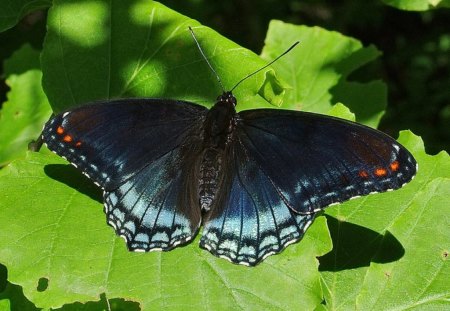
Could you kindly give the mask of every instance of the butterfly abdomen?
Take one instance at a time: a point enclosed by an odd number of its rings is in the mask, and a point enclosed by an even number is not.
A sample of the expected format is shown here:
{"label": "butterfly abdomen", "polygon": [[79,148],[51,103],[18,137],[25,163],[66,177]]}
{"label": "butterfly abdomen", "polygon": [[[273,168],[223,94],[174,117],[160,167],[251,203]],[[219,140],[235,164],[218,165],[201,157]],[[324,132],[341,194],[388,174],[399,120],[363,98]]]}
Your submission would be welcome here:
{"label": "butterfly abdomen", "polygon": [[217,193],[219,189],[219,179],[221,175],[222,171],[222,157],[221,153],[217,150],[210,148],[205,151],[203,155],[202,161],[200,166],[199,183],[199,187],[198,191],[199,195],[199,202],[202,210],[206,211],[210,210]]}

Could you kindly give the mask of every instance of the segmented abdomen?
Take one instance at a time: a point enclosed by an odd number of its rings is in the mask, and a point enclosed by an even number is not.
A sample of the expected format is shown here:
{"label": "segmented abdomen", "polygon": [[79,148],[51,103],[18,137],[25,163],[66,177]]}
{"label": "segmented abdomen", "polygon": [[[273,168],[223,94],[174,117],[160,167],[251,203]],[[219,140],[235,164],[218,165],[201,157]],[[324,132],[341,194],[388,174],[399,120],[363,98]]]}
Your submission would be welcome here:
{"label": "segmented abdomen", "polygon": [[215,198],[218,190],[219,178],[221,171],[222,165],[222,161],[221,154],[217,150],[210,148],[205,151],[203,157],[202,162],[200,167],[199,190],[199,195],[200,205],[203,210],[207,211],[210,209]]}

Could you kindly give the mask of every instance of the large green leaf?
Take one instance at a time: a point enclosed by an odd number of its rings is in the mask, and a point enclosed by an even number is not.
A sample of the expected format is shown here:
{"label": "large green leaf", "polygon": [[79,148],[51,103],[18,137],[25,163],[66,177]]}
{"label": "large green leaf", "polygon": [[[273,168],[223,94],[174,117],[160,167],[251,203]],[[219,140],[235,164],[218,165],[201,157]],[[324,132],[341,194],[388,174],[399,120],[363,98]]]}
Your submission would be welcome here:
{"label": "large green leaf", "polygon": [[[105,300],[138,302],[143,309],[291,309],[338,308],[342,306],[365,306],[358,301],[370,294],[370,287],[381,283],[364,282],[372,268],[400,264],[405,269],[409,268],[408,254],[421,244],[416,240],[403,239],[409,229],[394,224],[406,224],[415,219],[405,206],[418,199],[417,189],[429,195],[434,193],[427,191],[438,188],[449,163],[448,156],[428,157],[414,135],[402,135],[403,143],[417,156],[421,169],[416,179],[400,191],[370,196],[331,208],[326,216],[319,216],[300,243],[290,246],[280,255],[269,257],[259,266],[251,268],[233,265],[198,248],[198,238],[190,244],[167,253],[129,253],[124,243],[105,222],[100,190],[75,169],[56,156],[30,153],[26,159],[16,161],[0,172],[0,188],[5,195],[0,198],[0,260],[8,269],[8,281],[22,286],[25,296],[39,307],[79,308],[81,303],[101,300],[97,303],[85,303],[84,308],[103,308]],[[211,30],[152,1],[56,1],[49,14],[49,27],[42,58],[45,89],[54,109],[58,111],[92,100],[118,97],[151,96],[179,98],[209,104],[222,91],[193,44],[187,26],[193,26],[207,56],[222,78],[226,88],[230,88],[242,77],[265,63],[255,55],[220,36]],[[360,84],[367,90],[365,103],[353,98],[353,86],[346,79],[352,71],[377,56],[378,52],[372,48],[365,49],[355,40],[317,28],[296,27],[278,22],[270,25],[289,46],[292,42],[290,36],[303,41],[293,53],[318,43],[326,49],[336,47],[337,51],[324,58],[314,49],[309,56],[285,57],[276,72],[280,80],[288,82],[293,89],[284,102],[286,108],[303,108],[308,105],[308,110],[326,112],[339,116],[351,117],[351,113],[334,103],[354,104],[353,112],[366,123],[374,125],[383,111],[379,107],[364,115],[367,108],[357,108],[378,101],[376,91],[371,85]],[[243,83],[235,92],[241,108],[269,106],[266,100],[279,105],[283,89],[273,72],[269,69]],[[429,270],[417,276],[415,282],[435,278],[440,289],[442,276],[448,275],[448,264],[437,273]],[[273,58],[288,46],[268,43],[263,57]],[[331,253],[325,255],[331,248],[326,220],[331,228],[331,235],[336,245]],[[397,295],[386,297],[389,293],[378,290],[380,297],[393,301]],[[312,61],[299,66],[298,57],[310,57]],[[394,219],[395,223],[390,226],[378,219]],[[301,96],[294,96],[296,87],[303,87]],[[431,248],[433,235],[424,235]],[[321,273],[317,268],[317,256],[321,256]],[[298,39],[298,29],[307,36]],[[294,76],[288,68],[298,70]],[[373,269],[372,280],[378,276]],[[302,79],[302,69],[308,77]],[[407,218],[401,221],[399,213]]]}
{"label": "large green leaf", "polygon": [[322,113],[328,112],[332,105],[341,102],[352,110],[356,115],[356,121],[376,127],[385,109],[387,98],[386,86],[381,81],[375,81],[368,83],[348,82],[347,77],[356,69],[379,56],[380,52],[373,46],[365,47],[358,41],[335,32],[329,31],[316,27],[310,27],[287,24],[280,21],[271,21],[262,54],[264,59],[272,59],[279,55],[297,40],[301,44],[273,65],[276,71],[292,88],[288,90],[282,107],[292,109]]}
{"label": "large green leaf", "polygon": [[[215,303],[226,309],[249,309],[254,308],[297,309],[303,306],[310,309],[321,302],[321,291],[316,256],[325,254],[331,248],[324,217],[318,218],[301,243],[291,246],[282,255],[269,257],[262,265],[255,268],[233,265],[222,259],[214,257],[198,247],[198,239],[187,246],[167,253],[133,253],[127,251],[123,240],[115,235],[112,229],[106,225],[101,202],[101,192],[75,169],[54,155],[48,156],[30,153],[27,160],[17,161],[0,172],[0,187],[7,196],[0,201],[0,261],[8,267],[9,281],[22,286],[26,296],[40,307],[56,307],[70,302],[95,300],[104,292],[107,298],[123,298],[141,303],[142,307],[153,309],[170,308],[182,309],[191,308],[207,310]],[[49,284],[39,290],[39,282]]]}
{"label": "large green leaf", "polygon": [[50,0],[2,0],[0,3],[0,32],[8,29],[16,25],[21,18],[26,15],[33,11],[48,7],[51,5],[52,1]]}
{"label": "large green leaf", "polygon": [[[59,165],[56,157],[31,156],[27,161],[20,161],[4,170],[0,183],[8,197],[0,203],[3,212],[0,224],[6,223],[1,240],[0,260],[8,266],[10,282],[22,285],[26,296],[40,307],[53,307],[72,302],[95,300],[104,292],[108,299],[120,297],[139,302],[145,307],[177,306],[182,309],[188,306],[209,309],[208,301],[221,303],[224,308],[249,308],[256,305],[262,308],[313,307],[321,302],[320,280],[315,257],[328,251],[331,247],[323,216],[319,217],[303,242],[288,249],[285,256],[268,259],[266,263],[255,269],[234,266],[199,249],[195,242],[188,246],[166,254],[139,254],[127,252],[124,244],[105,223],[99,192],[87,181],[76,181],[81,175],[72,169]],[[257,56],[192,21],[154,2],[144,1],[126,3],[122,1],[81,3],[73,1],[56,1],[49,13],[49,30],[42,57],[45,89],[55,109],[60,110],[94,99],[132,96],[162,96],[204,101],[210,103],[221,91],[195,47],[187,29],[187,25],[192,25],[206,53],[228,88],[246,74],[266,63]],[[270,99],[276,99],[282,92],[282,88],[269,68],[243,84],[236,92],[242,106],[269,105],[259,93],[263,85]],[[285,299],[286,292],[295,288],[296,299]],[[18,223],[9,221],[18,216]]]}
{"label": "large green leaf", "polygon": [[[255,268],[235,266],[198,248],[196,241],[185,247],[166,253],[139,254],[127,252],[123,240],[114,236],[112,229],[105,224],[105,217],[101,210],[101,192],[73,168],[55,156],[30,154],[28,159],[19,161],[7,167],[0,176],[0,187],[9,195],[1,201],[0,261],[9,268],[9,281],[23,286],[26,296],[40,307],[55,307],[65,303],[94,300],[103,292],[108,299],[119,297],[138,302],[144,307],[185,309],[188,305],[200,309],[209,309],[208,303],[219,303],[225,309],[231,308],[311,309],[322,300],[321,289],[317,282],[315,256],[325,253],[329,248],[324,217],[319,217],[299,244],[291,246],[280,255],[271,257]],[[346,309],[366,305],[369,298],[382,309],[421,304],[425,307],[448,302],[448,288],[446,277],[450,271],[446,255],[450,241],[445,229],[449,226],[448,201],[450,162],[447,154],[432,157],[425,155],[419,140],[410,134],[401,136],[403,144],[414,152],[421,168],[416,179],[404,188],[394,192],[368,196],[328,209],[327,216],[335,246],[333,252],[320,258],[326,305],[331,309]],[[409,300],[399,297],[403,290]],[[40,282],[49,285],[38,290]]]}
{"label": "large green leaf", "polygon": [[[419,164],[419,171],[414,181],[398,191],[374,195],[353,200],[327,211],[328,223],[333,238],[334,250],[320,259],[327,308],[334,310],[365,309],[383,310],[400,309],[427,309],[438,307],[450,306],[450,295],[448,279],[450,268],[448,257],[450,237],[446,232],[450,226],[450,203],[448,199],[450,192],[450,160],[448,154],[443,152],[436,156],[429,156],[424,153],[422,141],[408,133],[402,133],[399,140],[413,152]],[[380,235],[373,235],[367,230],[372,230]]]}
{"label": "large green leaf", "polygon": [[[206,27],[198,26],[198,22],[176,13],[155,2],[146,0],[130,1],[109,1],[84,2],[74,1],[55,1],[48,17],[48,34],[45,41],[42,59],[44,88],[53,108],[58,111],[90,101],[99,99],[133,97],[167,97],[189,100],[211,105],[222,91],[219,84],[202,58],[188,30],[188,26],[192,26],[208,58],[220,76],[226,89],[230,89],[240,78],[266,63],[253,53],[239,46]],[[275,89],[269,99],[274,100],[283,93],[283,89],[272,75],[266,79],[269,69],[245,83],[245,87],[241,87],[235,92],[242,104],[238,107],[245,107],[245,103],[255,106],[268,103],[256,92],[264,84],[273,84]]]}
{"label": "large green leaf", "polygon": [[11,89],[7,94],[8,99],[3,105],[0,115],[0,167],[4,166],[10,161],[20,156],[24,156],[29,142],[34,139],[38,138],[42,129],[42,126],[51,114],[51,110],[46,97],[41,86],[41,80],[42,74],[39,63],[39,52],[26,45],[16,52],[10,59],[5,62],[5,68],[6,82]]}
{"label": "large green leaf", "polygon": [[381,0],[385,3],[399,9],[413,11],[425,11],[436,8],[441,7],[450,7],[450,0]]}

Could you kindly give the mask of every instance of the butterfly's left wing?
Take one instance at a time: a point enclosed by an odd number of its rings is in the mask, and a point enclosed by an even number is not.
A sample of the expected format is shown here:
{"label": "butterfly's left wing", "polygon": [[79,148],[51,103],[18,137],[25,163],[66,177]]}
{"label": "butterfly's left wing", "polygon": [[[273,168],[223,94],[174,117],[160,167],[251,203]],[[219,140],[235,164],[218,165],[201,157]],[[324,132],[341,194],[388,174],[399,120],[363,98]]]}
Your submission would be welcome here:
{"label": "butterfly's left wing", "polygon": [[125,237],[129,250],[168,250],[191,239],[195,234],[200,224],[201,218],[196,189],[194,165],[196,161],[196,155],[200,153],[201,129],[207,109],[201,106],[183,101],[152,99],[123,99],[112,101],[100,102],[79,107],[53,117],[46,125],[43,131],[43,138],[49,149],[68,160],[104,190],[105,211],[108,223],[115,228],[116,233]]}

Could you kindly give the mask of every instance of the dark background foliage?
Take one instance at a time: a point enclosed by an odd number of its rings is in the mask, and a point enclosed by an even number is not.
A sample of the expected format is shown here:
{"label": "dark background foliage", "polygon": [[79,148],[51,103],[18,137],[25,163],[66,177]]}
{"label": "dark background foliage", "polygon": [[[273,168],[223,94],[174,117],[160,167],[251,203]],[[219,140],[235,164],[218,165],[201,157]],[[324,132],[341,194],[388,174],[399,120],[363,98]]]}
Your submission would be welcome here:
{"label": "dark background foliage", "polygon": [[[383,52],[383,56],[376,61],[354,73],[350,78],[359,81],[371,80],[376,77],[385,81],[388,85],[389,105],[386,113],[381,122],[380,129],[395,137],[400,129],[409,129],[423,137],[428,153],[434,154],[442,150],[450,151],[450,74],[449,70],[450,54],[450,9],[440,9],[424,12],[415,12],[401,11],[386,5],[379,1],[359,1],[291,0],[279,1],[271,0],[225,1],[213,2],[205,0],[163,0],[162,3],[212,28],[241,45],[259,53],[264,43],[264,39],[269,21],[273,19],[278,19],[291,23],[322,27],[330,30],[334,30],[362,41],[364,45],[374,44]],[[18,47],[27,42],[40,49],[45,33],[45,25],[46,11],[41,11],[27,16],[15,27],[0,34],[0,57],[1,63],[15,51]],[[3,79],[0,84],[0,101],[4,102],[8,89]],[[4,72],[0,66],[0,73]]]}

